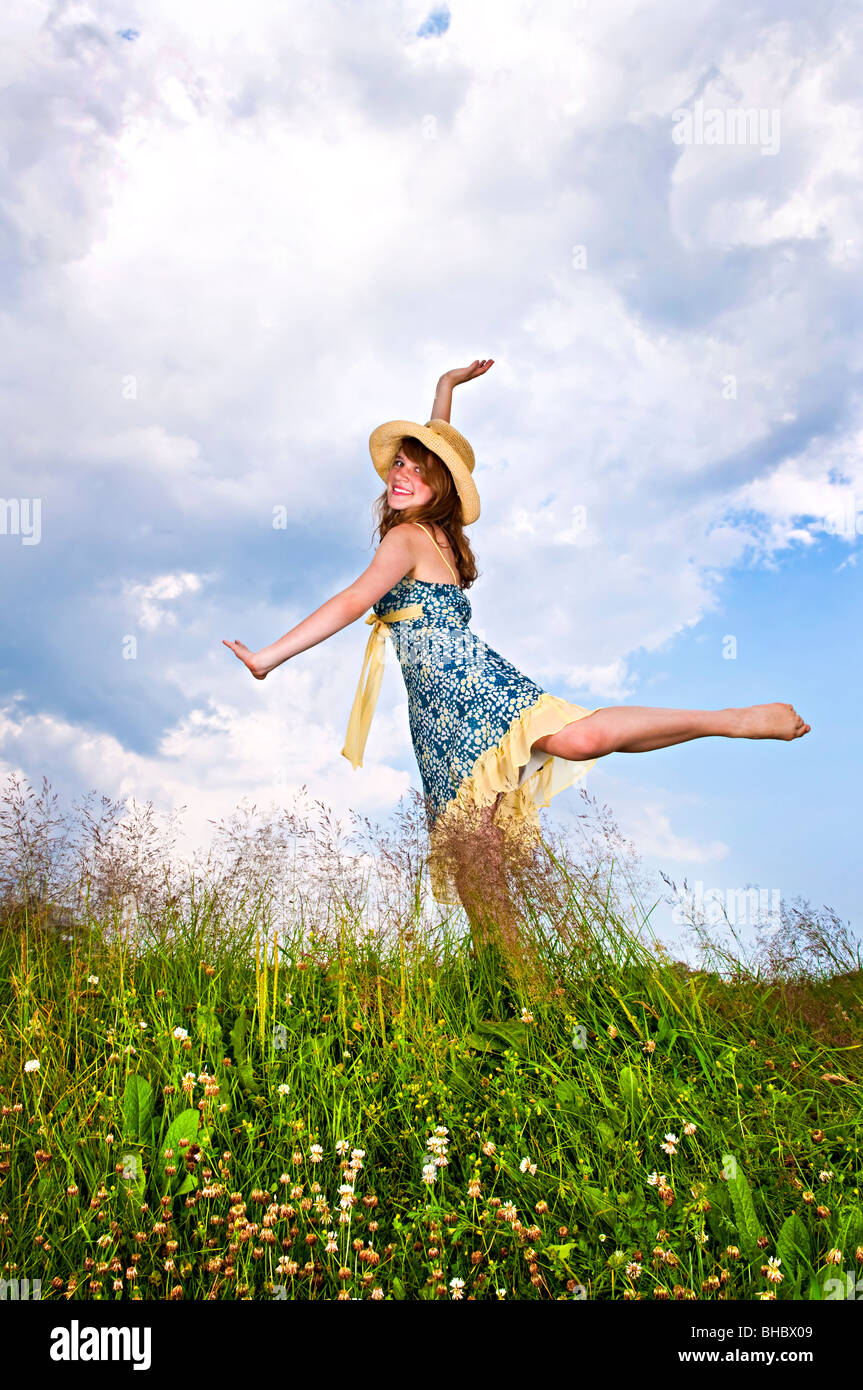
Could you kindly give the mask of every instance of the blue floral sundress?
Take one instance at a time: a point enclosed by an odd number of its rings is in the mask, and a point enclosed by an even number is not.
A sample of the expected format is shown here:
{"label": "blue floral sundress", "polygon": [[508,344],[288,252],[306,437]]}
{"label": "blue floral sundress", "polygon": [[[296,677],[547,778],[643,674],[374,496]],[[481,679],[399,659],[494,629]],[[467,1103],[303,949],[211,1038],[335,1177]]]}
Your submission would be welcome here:
{"label": "blue floral sundress", "polygon": [[[453,885],[434,855],[435,829],[445,812],[490,806],[501,824],[526,823],[539,832],[538,808],[588,772],[598,759],[576,762],[543,752],[530,753],[531,743],[594,711],[549,693],[471,631],[472,606],[458,583],[425,581],[405,576],[375,603],[368,624],[381,620],[393,641],[407,691],[410,732],[422,782],[432,853],[428,861],[435,900],[452,904],[459,901]],[[432,535],[422,526],[455,577],[454,571]],[[386,621],[407,607],[414,615]]]}

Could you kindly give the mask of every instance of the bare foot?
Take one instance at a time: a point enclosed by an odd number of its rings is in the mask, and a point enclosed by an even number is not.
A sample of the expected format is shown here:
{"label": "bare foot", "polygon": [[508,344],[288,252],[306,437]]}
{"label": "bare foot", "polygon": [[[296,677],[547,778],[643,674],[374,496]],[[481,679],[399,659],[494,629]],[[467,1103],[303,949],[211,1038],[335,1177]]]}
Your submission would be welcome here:
{"label": "bare foot", "polygon": [[798,715],[791,704],[783,703],[769,703],[731,710],[734,717],[734,726],[732,736],[751,738],[773,738],[789,740],[802,736],[809,732],[811,727]]}

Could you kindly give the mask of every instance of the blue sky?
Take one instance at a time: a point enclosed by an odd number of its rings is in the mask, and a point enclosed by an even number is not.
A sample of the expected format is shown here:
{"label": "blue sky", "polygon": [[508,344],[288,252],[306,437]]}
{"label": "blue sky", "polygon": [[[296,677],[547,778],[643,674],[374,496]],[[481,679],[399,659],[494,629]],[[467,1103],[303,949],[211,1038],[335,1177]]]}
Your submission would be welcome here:
{"label": "blue sky", "polygon": [[[754,3],[732,18],[721,3],[632,4],[299,5],[257,4],[238,27],[233,5],[16,3],[5,11],[3,134],[3,500],[39,503],[38,543],[28,544],[13,506],[0,539],[4,637],[0,662],[0,768],[74,796],[88,789],[185,810],[190,844],[240,802],[283,801],[302,785],[334,809],[384,820],[419,777],[408,731],[406,695],[392,651],[362,771],[339,754],[368,631],[361,621],[255,683],[220,641],[237,636],[255,648],[274,640],[355,578],[372,557],[372,505],[380,489],[366,446],[371,429],[388,418],[427,419],[440,372],[488,356],[495,367],[455,392],[452,422],[472,440],[483,515],[470,532],[482,577],[470,591],[475,631],[546,689],[589,707],[619,703],[706,708],[788,699],[813,728],[794,744],[704,739],[654,753],[603,758],[586,780],[651,872],[730,893],[749,884],[832,907],[859,931],[861,900],[855,829],[860,760],[852,719],[860,684],[861,410],[861,14],[844,5]],[[569,790],[542,817],[563,829],[585,808]],[[668,941],[677,933],[668,902],[651,919]]]}

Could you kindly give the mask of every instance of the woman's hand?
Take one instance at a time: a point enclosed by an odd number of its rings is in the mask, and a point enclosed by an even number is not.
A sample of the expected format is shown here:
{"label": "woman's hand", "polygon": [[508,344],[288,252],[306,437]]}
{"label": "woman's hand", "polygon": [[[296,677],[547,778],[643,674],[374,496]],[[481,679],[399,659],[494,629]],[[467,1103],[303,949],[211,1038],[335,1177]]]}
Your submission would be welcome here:
{"label": "woman's hand", "polygon": [[493,359],[477,359],[467,367],[449,370],[442,375],[437,385],[430,419],[442,419],[450,423],[452,403],[452,392],[455,386],[485,373],[493,364]]}
{"label": "woman's hand", "polygon": [[256,679],[263,680],[268,675],[268,670],[259,659],[259,654],[251,651],[247,646],[238,640],[230,642],[223,638],[223,643],[232,650],[235,654],[247,667]]}
{"label": "woman's hand", "polygon": [[452,386],[461,384],[485,373],[493,364],[494,359],[477,359],[467,367],[455,369],[451,369],[443,374],[441,381],[446,381]]}

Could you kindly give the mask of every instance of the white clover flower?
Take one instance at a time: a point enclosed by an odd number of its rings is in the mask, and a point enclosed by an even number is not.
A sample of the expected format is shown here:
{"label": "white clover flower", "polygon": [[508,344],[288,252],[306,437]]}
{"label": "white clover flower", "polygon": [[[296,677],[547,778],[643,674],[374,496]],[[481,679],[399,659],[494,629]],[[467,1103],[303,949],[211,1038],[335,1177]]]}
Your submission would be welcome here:
{"label": "white clover flower", "polygon": [[99,977],[95,975],[90,975],[88,978],[88,983],[96,987],[99,983]]}
{"label": "white clover flower", "polygon": [[30,1059],[24,1063],[24,1069],[25,1073],[34,1072],[40,1070],[40,1063],[38,1059]]}
{"label": "white clover flower", "polygon": [[433,1163],[423,1165],[422,1174],[422,1181],[425,1183],[430,1185],[434,1183],[436,1174],[436,1165]]}
{"label": "white clover flower", "polygon": [[180,1042],[185,1040],[189,1037],[187,1030],[179,1026],[173,1030],[173,1037]]}
{"label": "white clover flower", "polygon": [[285,1083],[281,1083],[278,1087],[278,1094],[287,1096],[290,1092],[290,1086]]}

